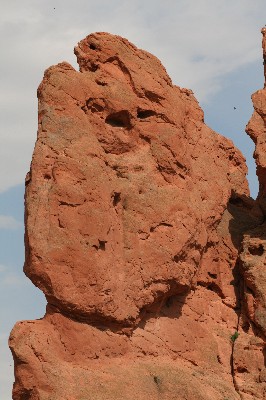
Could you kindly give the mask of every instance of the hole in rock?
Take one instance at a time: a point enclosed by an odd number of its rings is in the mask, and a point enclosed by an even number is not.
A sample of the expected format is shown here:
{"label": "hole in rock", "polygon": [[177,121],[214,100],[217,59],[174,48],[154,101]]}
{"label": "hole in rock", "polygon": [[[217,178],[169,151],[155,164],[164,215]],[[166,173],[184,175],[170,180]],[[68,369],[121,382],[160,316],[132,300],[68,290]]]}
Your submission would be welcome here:
{"label": "hole in rock", "polygon": [[188,171],[187,167],[185,166],[177,160],[175,160],[174,163],[175,163],[177,167],[186,172]]}
{"label": "hole in rock", "polygon": [[140,138],[144,140],[145,141],[150,144],[151,143],[151,139],[149,137],[142,134],[140,134]]}
{"label": "hole in rock", "polygon": [[46,173],[44,176],[44,179],[50,180],[51,179],[51,175]]}
{"label": "hole in rock", "polygon": [[161,379],[157,376],[154,376],[153,378],[156,385],[159,385],[161,383]]}
{"label": "hole in rock", "polygon": [[97,49],[97,47],[94,43],[90,43],[89,46],[90,49],[95,50]]}
{"label": "hole in rock", "polygon": [[224,294],[223,294],[221,289],[220,288],[216,283],[213,282],[209,284],[206,287],[206,289],[215,293],[220,297],[223,299],[225,298]]}
{"label": "hole in rock", "polygon": [[238,366],[237,368],[237,372],[242,373],[248,372],[247,368],[245,367]]}
{"label": "hole in rock", "polygon": [[110,114],[106,119],[106,123],[114,127],[127,128],[127,129],[131,127],[130,116],[128,111],[124,110],[118,112]]}
{"label": "hole in rock", "polygon": [[138,172],[139,171],[143,171],[144,169],[142,165],[138,165],[134,166],[134,171]]}
{"label": "hole in rock", "polygon": [[213,279],[217,279],[217,274],[212,273],[208,272],[208,275]]}
{"label": "hole in rock", "polygon": [[101,86],[105,86],[109,84],[108,83],[104,81],[99,81],[101,80],[96,79],[96,83]]}
{"label": "hole in rock", "polygon": [[248,250],[251,255],[260,256],[262,256],[264,252],[264,250],[262,244],[258,244],[260,245],[252,245],[248,247]]}
{"label": "hole in rock", "polygon": [[157,94],[154,92],[147,90],[145,90],[145,96],[150,100],[153,102],[160,103],[160,100],[164,99],[164,97],[158,94]]}
{"label": "hole in rock", "polygon": [[177,263],[182,260],[182,255],[178,254],[174,255],[174,256],[172,260]]}
{"label": "hole in rock", "polygon": [[221,358],[218,354],[217,356],[217,360],[221,365],[222,363]]}
{"label": "hole in rock", "polygon": [[165,303],[166,307],[169,308],[173,305],[174,300],[174,296],[169,296],[171,297],[168,297]]}
{"label": "hole in rock", "polygon": [[103,111],[104,107],[96,102],[95,102],[93,98],[89,98],[91,99],[86,100],[86,105],[87,107],[92,113],[99,112]]}
{"label": "hole in rock", "polygon": [[149,118],[150,117],[156,115],[156,112],[155,112],[151,110],[144,110],[138,109],[137,113],[137,117],[141,119]]}
{"label": "hole in rock", "polygon": [[97,250],[101,250],[105,251],[105,247],[106,241],[104,241],[98,240],[99,243],[98,246],[96,245],[91,246]]}
{"label": "hole in rock", "polygon": [[243,331],[247,333],[250,327],[250,324],[247,320],[242,326]]}
{"label": "hole in rock", "polygon": [[113,206],[115,207],[121,200],[121,194],[117,192],[116,191],[113,195]]}
{"label": "hole in rock", "polygon": [[98,70],[99,66],[97,64],[91,63],[88,68],[90,70],[88,71],[95,72]]}
{"label": "hole in rock", "polygon": [[105,251],[105,246],[106,242],[104,241],[99,240],[99,249]]}

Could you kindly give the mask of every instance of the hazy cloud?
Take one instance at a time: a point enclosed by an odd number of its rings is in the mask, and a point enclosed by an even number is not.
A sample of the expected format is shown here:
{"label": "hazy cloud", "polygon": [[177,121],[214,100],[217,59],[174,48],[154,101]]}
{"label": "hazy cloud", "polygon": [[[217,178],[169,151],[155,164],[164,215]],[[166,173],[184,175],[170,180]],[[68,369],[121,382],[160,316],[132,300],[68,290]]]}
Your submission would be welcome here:
{"label": "hazy cloud", "polygon": [[[12,216],[0,215],[0,229],[11,229],[11,230],[20,228],[22,225],[22,223],[18,221],[13,217]],[[1,265],[0,267],[1,268]],[[0,270],[1,272],[1,269]]]}
{"label": "hazy cloud", "polygon": [[7,273],[1,280],[0,286],[12,286],[14,287],[24,285],[26,284],[26,280],[25,276],[15,273]]}
{"label": "hazy cloud", "polygon": [[[6,272],[7,267],[4,265],[0,264],[0,273],[4,272],[5,270]],[[0,336],[1,336],[1,335],[0,334]]]}
{"label": "hazy cloud", "polygon": [[[1,290],[2,290],[8,286],[18,286],[27,284],[28,282],[25,276],[22,272],[23,271],[19,272],[14,271],[14,269],[2,264],[0,264],[0,286]],[[0,333],[0,337],[1,339],[1,335]]]}

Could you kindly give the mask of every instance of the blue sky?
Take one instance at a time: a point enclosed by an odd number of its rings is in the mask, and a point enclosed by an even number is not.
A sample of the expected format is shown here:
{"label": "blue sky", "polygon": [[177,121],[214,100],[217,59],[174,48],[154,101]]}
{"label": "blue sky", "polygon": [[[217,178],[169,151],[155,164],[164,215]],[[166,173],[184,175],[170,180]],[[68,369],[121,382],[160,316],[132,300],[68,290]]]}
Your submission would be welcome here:
{"label": "blue sky", "polygon": [[204,110],[206,123],[219,133],[231,138],[247,159],[251,192],[256,197],[257,183],[252,155],[254,147],[244,130],[253,110],[250,98],[252,93],[264,85],[260,28],[266,24],[265,0],[196,0],[100,0],[96,1],[84,0],[14,0],[1,4],[0,29],[1,63],[0,68],[0,112],[1,128],[0,167],[0,354],[0,400],[10,400],[13,377],[13,362],[7,346],[7,338],[14,323],[19,320],[41,318],[45,311],[44,297],[23,274],[24,251],[23,238],[23,215],[24,177],[30,166],[31,156],[36,138],[37,120],[37,107],[36,90],[46,68],[64,60],[77,67],[73,49],[76,43],[91,32],[105,31],[126,37],[136,45],[154,54],[162,61],[175,84],[192,89]]}

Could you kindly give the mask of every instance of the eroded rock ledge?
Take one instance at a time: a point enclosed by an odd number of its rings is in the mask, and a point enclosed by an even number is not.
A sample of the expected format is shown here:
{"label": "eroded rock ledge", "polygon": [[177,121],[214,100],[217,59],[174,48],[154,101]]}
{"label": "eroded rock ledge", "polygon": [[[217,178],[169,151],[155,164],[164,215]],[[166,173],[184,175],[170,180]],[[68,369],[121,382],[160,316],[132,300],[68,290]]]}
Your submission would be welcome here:
{"label": "eroded rock ledge", "polygon": [[47,69],[38,90],[39,106],[39,128],[31,168],[26,180],[26,250],[25,273],[45,294],[48,302],[46,315],[41,320],[18,322],[11,333],[10,344],[14,356],[16,379],[13,392],[13,400],[82,400],[185,399],[189,400],[264,399],[266,387],[266,370],[264,366],[265,334],[266,327],[265,306],[266,296],[264,207],[265,189],[264,156],[266,103],[264,88],[253,96],[255,112],[247,128],[256,145],[260,192],[257,202],[249,197],[245,161],[231,141],[216,133],[204,124],[203,113],[191,91],[174,85],[158,59],[120,37],[104,33],[95,33],[82,40],[75,49],[81,72],[64,62]]}

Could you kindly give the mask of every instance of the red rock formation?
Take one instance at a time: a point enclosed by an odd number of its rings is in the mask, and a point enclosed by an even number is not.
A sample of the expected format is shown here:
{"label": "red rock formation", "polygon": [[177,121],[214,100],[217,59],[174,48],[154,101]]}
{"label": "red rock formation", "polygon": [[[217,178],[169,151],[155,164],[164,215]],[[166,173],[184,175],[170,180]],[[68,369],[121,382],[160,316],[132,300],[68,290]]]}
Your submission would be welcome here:
{"label": "red rock formation", "polygon": [[[258,205],[249,196],[244,159],[231,141],[217,134],[204,124],[203,113],[191,91],[174,86],[159,60],[120,37],[104,33],[95,33],[82,40],[75,49],[80,69],[80,73],[64,62],[48,69],[38,90],[39,106],[39,129],[30,172],[26,180],[26,252],[25,273],[45,294],[48,302],[46,314],[42,320],[18,322],[11,333],[10,344],[14,356],[16,379],[13,392],[13,400],[149,399],[204,400],[263,399],[265,389],[264,354],[264,321],[265,299],[264,280],[260,278],[263,261],[260,252],[264,245],[259,238],[258,250],[250,251],[248,231],[255,232],[264,219],[262,199]],[[238,262],[244,232],[244,249]],[[250,252],[254,260],[250,266]]]}
{"label": "red rock formation", "polygon": [[[247,126],[246,131],[255,143],[255,149],[254,156],[257,166],[257,173],[259,181],[259,192],[257,200],[257,204],[262,215],[262,221],[258,226],[245,232],[242,244],[242,250],[240,253],[240,263],[242,279],[243,279],[242,286],[241,310],[239,324],[240,339],[235,342],[234,350],[233,365],[235,379],[238,389],[243,395],[243,400],[260,399],[266,399],[266,364],[265,357],[266,351],[265,347],[266,325],[266,274],[265,270],[266,260],[265,254],[266,246],[265,223],[266,207],[266,170],[265,148],[266,138],[265,134],[266,110],[266,89],[264,85],[264,89],[257,91],[252,97],[254,108],[254,112]],[[266,60],[266,28],[262,29],[263,38],[262,42],[265,80],[266,76],[265,64]]]}

